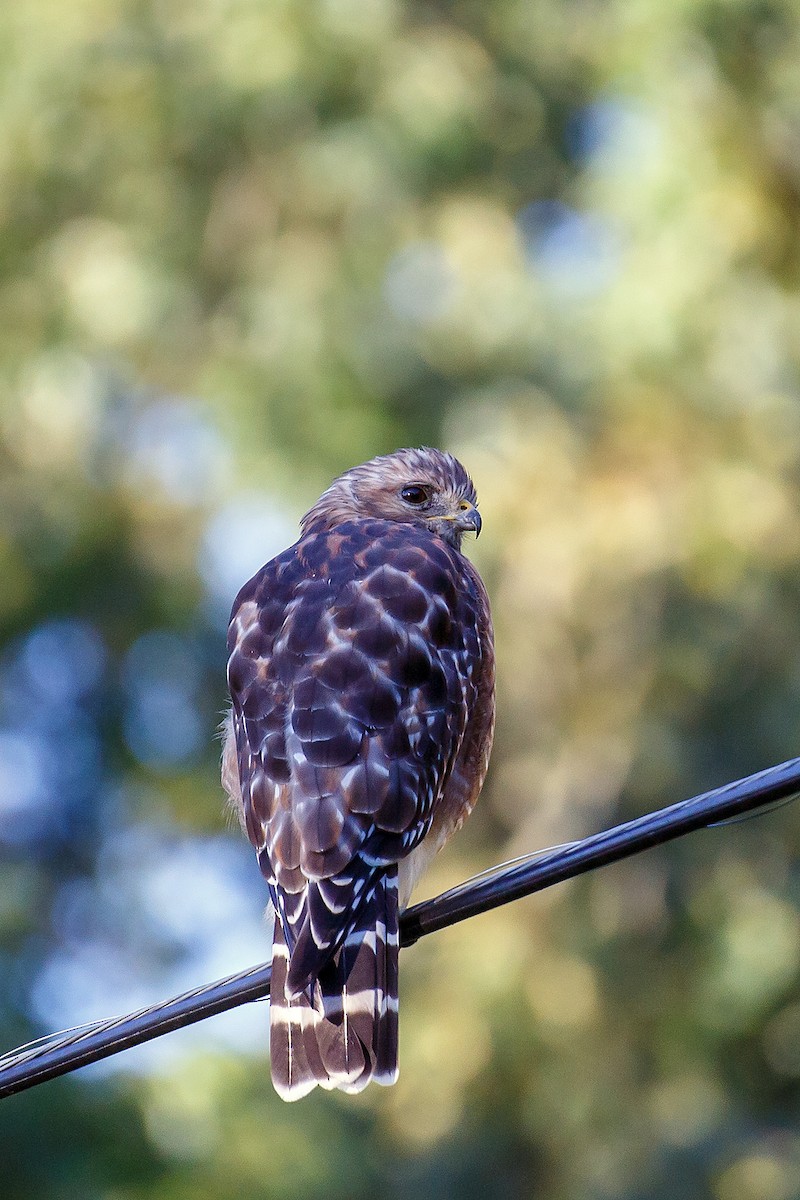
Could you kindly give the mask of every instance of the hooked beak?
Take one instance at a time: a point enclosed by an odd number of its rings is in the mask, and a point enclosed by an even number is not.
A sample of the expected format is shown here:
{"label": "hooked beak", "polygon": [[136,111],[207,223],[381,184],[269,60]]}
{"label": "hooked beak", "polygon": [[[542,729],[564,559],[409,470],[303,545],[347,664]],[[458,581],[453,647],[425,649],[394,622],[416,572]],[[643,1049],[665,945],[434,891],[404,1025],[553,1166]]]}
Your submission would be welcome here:
{"label": "hooked beak", "polygon": [[461,532],[474,531],[476,535],[476,540],[480,534],[482,526],[482,518],[476,507],[470,507],[463,510],[455,519],[456,526]]}

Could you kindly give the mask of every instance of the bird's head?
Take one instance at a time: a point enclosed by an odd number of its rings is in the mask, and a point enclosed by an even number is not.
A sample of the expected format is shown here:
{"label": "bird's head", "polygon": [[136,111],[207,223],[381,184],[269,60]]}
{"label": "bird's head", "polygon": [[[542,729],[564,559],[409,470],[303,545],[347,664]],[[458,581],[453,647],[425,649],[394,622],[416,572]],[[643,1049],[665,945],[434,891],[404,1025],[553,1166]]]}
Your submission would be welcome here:
{"label": "bird's head", "polygon": [[372,518],[394,521],[430,530],[459,550],[464,531],[480,533],[481,522],[474,485],[461,463],[450,454],[432,448],[400,449],[353,468],[337,478],[304,517],[301,523],[304,533],[316,529],[331,529],[345,521]]}

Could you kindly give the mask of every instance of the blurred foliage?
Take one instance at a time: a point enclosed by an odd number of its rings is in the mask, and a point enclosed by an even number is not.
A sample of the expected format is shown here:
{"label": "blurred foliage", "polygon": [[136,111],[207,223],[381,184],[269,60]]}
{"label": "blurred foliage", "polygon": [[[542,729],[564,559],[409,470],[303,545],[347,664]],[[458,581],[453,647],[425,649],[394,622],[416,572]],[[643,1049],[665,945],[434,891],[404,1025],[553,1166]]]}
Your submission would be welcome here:
{"label": "blurred foliage", "polygon": [[[486,531],[474,553],[493,597],[499,657],[499,736],[483,804],[424,884],[430,893],[515,853],[567,840],[797,754],[800,719],[800,6],[796,0],[495,0],[490,4],[401,0],[18,0],[0,8],[0,1023],[8,1048],[44,1030],[121,1011],[267,957],[263,888],[248,848],[224,823],[213,730],[224,705],[224,623],[234,591],[259,564],[292,540],[298,516],[339,469],[399,445],[431,442],[456,450],[474,474]],[[257,1006],[2,1103],[0,1157],[7,1200],[227,1200],[277,1196],[790,1200],[800,1194],[800,895],[798,815],[791,806],[764,818],[702,833],[429,939],[403,955],[401,1077],[395,1089],[281,1105],[268,1085],[266,1008]]]}

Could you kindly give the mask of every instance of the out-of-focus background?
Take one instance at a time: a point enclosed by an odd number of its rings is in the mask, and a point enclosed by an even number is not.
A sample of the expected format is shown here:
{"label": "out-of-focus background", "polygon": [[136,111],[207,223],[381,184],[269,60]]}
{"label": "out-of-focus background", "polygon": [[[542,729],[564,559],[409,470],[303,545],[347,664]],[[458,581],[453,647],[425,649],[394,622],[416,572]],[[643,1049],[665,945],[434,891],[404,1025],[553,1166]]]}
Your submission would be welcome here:
{"label": "out-of-focus background", "polygon": [[[490,3],[370,0],[17,0],[0,8],[0,1032],[4,1049],[43,1032],[122,1012],[268,958],[263,887],[249,847],[224,819],[214,731],[224,707],[224,629],[232,595],[260,564],[294,539],[298,517],[339,470],[400,445],[434,443],[460,454],[481,493],[485,536],[469,548],[488,584],[496,618],[499,665],[498,740],[483,803],[423,886],[428,895],[518,852],[569,840],[799,753],[800,718],[800,5],[792,0],[494,0]],[[256,1200],[263,1197],[788,1200],[800,1194],[800,898],[798,813],[792,809],[703,833],[430,938],[402,956],[401,1078],[396,1088],[281,1105],[268,1084],[266,1005],[254,1005],[7,1101],[0,1108],[2,1193],[9,1200]]]}

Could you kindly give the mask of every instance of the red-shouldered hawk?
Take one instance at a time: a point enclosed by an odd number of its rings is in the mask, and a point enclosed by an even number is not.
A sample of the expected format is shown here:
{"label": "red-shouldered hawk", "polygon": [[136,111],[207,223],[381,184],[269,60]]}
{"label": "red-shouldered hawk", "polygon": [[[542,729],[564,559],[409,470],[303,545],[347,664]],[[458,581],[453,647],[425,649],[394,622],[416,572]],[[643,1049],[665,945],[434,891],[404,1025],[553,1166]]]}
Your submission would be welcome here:
{"label": "red-shouldered hawk", "polygon": [[350,470],[334,481],[303,519],[300,540],[257,572],[236,597],[230,622],[228,678],[232,702],[223,757],[223,781],[256,852],[276,911],[271,989],[271,1070],[276,1089],[285,1100],[297,1099],[318,1085],[358,1093],[370,1081],[392,1084],[398,1075],[398,916],[428,862],[471,812],[486,774],[494,727],[494,656],[488,597],[477,571],[459,551],[463,533],[481,529],[474,486],[461,464],[449,454],[425,448],[400,450]]}

